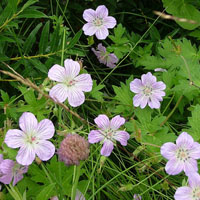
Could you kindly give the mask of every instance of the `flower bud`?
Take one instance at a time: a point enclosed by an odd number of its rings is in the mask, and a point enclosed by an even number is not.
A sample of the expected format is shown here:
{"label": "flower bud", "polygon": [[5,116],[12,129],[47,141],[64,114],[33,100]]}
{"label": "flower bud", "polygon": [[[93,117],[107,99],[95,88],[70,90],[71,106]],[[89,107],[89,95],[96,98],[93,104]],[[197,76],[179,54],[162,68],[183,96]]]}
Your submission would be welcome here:
{"label": "flower bud", "polygon": [[87,140],[77,134],[68,134],[62,142],[61,141],[60,147],[58,150],[58,152],[59,160],[64,162],[67,165],[79,165],[80,161],[88,158],[90,150],[89,149],[89,144]]}

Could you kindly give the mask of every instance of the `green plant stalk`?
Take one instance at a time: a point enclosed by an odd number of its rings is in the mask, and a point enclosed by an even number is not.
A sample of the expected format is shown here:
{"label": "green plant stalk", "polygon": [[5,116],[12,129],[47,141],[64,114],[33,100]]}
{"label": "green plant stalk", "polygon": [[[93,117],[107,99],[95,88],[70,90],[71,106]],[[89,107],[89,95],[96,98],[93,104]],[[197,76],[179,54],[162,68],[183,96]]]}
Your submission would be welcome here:
{"label": "green plant stalk", "polygon": [[80,172],[82,164],[80,161],[80,164],[78,166],[74,165],[74,170],[73,181],[72,186],[71,199],[74,200],[75,200],[77,187],[80,175]]}

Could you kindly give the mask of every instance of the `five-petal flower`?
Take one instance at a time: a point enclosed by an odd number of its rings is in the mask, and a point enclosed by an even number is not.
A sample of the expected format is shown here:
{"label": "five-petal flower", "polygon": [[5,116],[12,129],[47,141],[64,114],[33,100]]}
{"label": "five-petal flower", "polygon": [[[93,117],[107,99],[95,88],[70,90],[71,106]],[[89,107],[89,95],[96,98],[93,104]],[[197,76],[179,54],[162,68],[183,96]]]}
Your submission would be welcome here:
{"label": "five-petal flower", "polygon": [[101,40],[106,39],[106,38],[109,34],[108,29],[110,28],[114,28],[116,24],[116,21],[114,17],[108,16],[108,9],[103,5],[99,5],[96,10],[90,9],[86,9],[83,14],[83,17],[86,22],[87,20],[87,23],[83,26],[83,30],[85,35],[91,36],[95,34],[98,39]]}
{"label": "five-petal flower", "polygon": [[51,80],[59,82],[50,90],[49,94],[55,101],[64,102],[67,98],[69,103],[69,104],[74,107],[80,106],[80,105],[84,103],[85,99],[85,96],[83,92],[88,92],[92,90],[92,87],[93,83],[90,75],[88,74],[84,74],[78,75],[80,71],[80,64],[76,61],[71,60],[73,59],[66,59],[64,62],[64,67],[61,66],[56,64],[57,65],[52,66],[48,73],[48,76]]}
{"label": "five-petal flower", "polygon": [[101,141],[103,144],[103,146],[101,150],[101,155],[107,156],[111,156],[110,155],[114,147],[114,143],[116,139],[118,141],[122,144],[121,145],[125,146],[127,145],[127,141],[130,137],[130,136],[127,132],[122,130],[117,130],[125,123],[125,119],[122,117],[121,117],[118,115],[111,119],[111,121],[109,121],[109,118],[105,115],[101,114],[94,120],[97,125],[99,129],[100,130],[93,130],[89,133],[88,138],[89,143],[96,143]]}
{"label": "five-petal flower", "polygon": [[182,132],[179,136],[176,141],[176,144],[169,142],[166,143],[162,145],[161,150],[161,155],[167,159],[169,160],[166,165],[165,168],[166,172],[171,175],[176,175],[183,171],[187,174],[189,172],[194,171],[192,172],[197,172],[198,170],[197,163],[196,159],[200,159],[200,144],[196,142],[194,142],[193,138],[187,133],[186,132]]}
{"label": "five-petal flower", "polygon": [[43,120],[38,123],[37,119],[36,118],[33,114],[29,112],[24,112],[26,113],[23,113],[19,120],[19,125],[21,129],[22,130],[14,129],[10,129],[6,134],[5,138],[5,142],[9,148],[20,148],[17,155],[16,159],[19,164],[24,165],[29,165],[34,161],[36,154],[41,160],[46,161],[48,160],[54,155],[55,151],[55,146],[50,142],[46,140],[49,139],[53,137],[55,130],[53,123],[48,119]]}

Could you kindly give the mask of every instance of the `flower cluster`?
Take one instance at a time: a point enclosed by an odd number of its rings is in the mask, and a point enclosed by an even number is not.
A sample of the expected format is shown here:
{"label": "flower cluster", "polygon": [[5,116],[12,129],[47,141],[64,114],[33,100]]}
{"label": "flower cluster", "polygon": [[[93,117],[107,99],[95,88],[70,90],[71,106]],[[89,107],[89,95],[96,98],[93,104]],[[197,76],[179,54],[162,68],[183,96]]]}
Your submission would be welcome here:
{"label": "flower cluster", "polygon": [[161,150],[161,155],[167,159],[169,160],[166,165],[165,168],[166,172],[171,175],[176,175],[183,171],[185,172],[189,179],[189,187],[184,187],[178,188],[175,194],[175,199],[177,200],[181,200],[185,199],[190,200],[195,200],[200,198],[200,177],[198,173],[197,174],[198,168],[197,159],[200,159],[200,144],[196,142],[195,143],[193,139],[188,133],[184,132],[179,135],[179,136],[176,141],[176,144],[169,142],[162,145]]}

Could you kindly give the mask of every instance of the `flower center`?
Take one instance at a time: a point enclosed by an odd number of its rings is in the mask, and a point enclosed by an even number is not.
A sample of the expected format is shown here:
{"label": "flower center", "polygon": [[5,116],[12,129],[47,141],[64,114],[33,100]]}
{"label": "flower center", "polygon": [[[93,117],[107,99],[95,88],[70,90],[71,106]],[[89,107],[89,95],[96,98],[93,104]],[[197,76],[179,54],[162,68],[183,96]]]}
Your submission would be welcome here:
{"label": "flower center", "polygon": [[103,24],[103,19],[101,18],[97,18],[99,17],[96,18],[93,20],[93,24],[98,27],[102,26]]}
{"label": "flower center", "polygon": [[70,87],[74,85],[75,85],[76,81],[74,80],[68,80],[64,83],[69,87]]}
{"label": "flower center", "polygon": [[37,144],[38,143],[37,138],[33,133],[31,134],[27,134],[26,141],[27,143],[32,144]]}
{"label": "flower center", "polygon": [[200,187],[197,187],[193,189],[192,192],[192,200],[200,200]]}
{"label": "flower center", "polygon": [[108,129],[103,132],[105,137],[110,140],[112,140],[114,132],[114,130],[110,129]]}
{"label": "flower center", "polygon": [[152,91],[152,88],[150,86],[146,86],[143,90],[143,92],[146,96],[150,96]]}
{"label": "flower center", "polygon": [[180,161],[186,162],[190,157],[189,155],[189,151],[186,149],[182,147],[178,149],[177,148],[176,155],[177,159]]}

